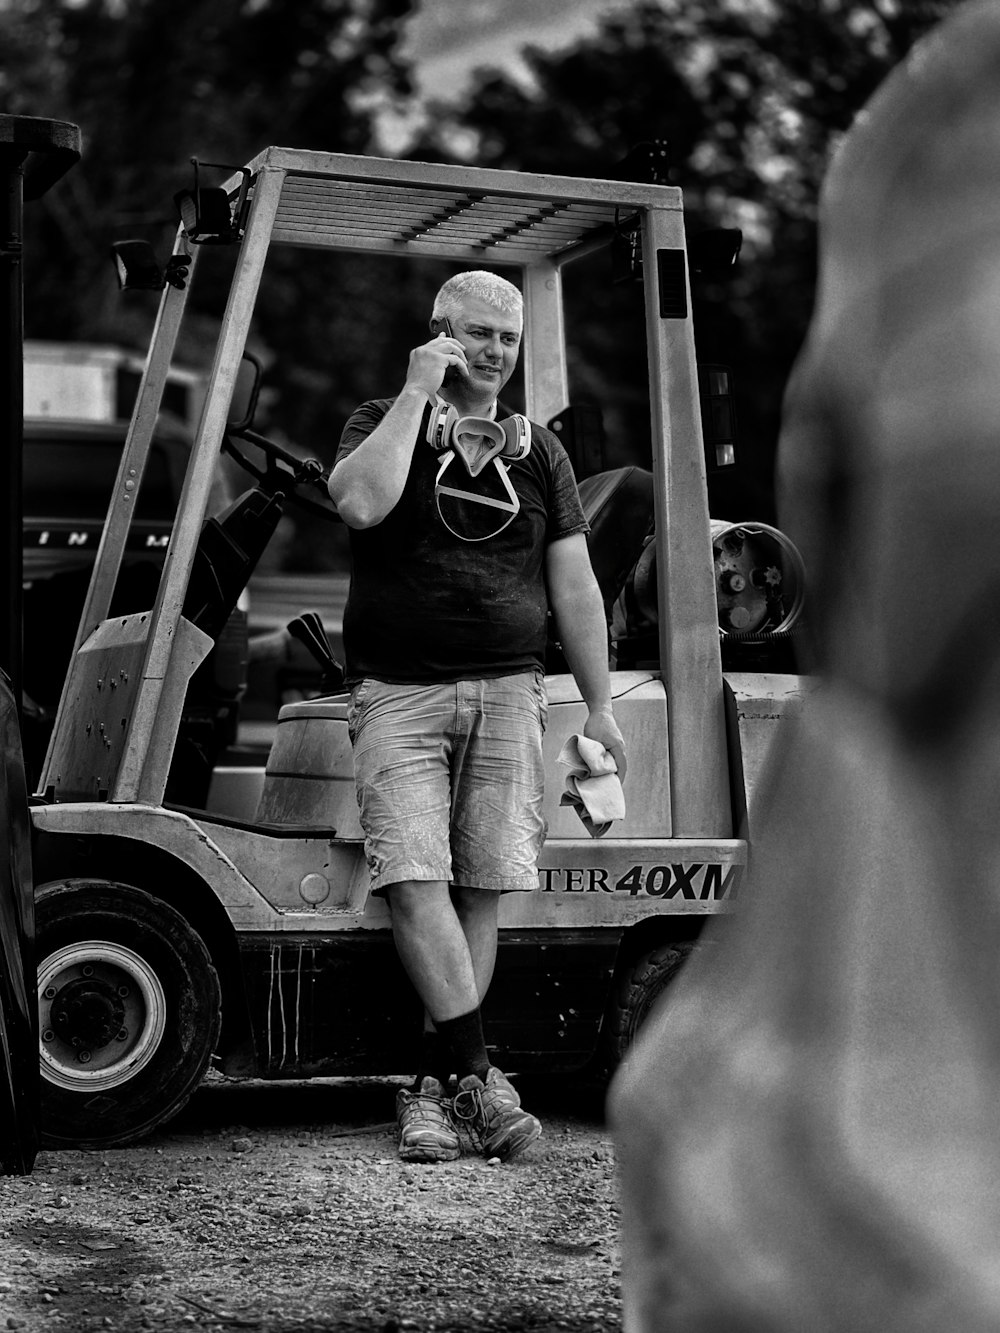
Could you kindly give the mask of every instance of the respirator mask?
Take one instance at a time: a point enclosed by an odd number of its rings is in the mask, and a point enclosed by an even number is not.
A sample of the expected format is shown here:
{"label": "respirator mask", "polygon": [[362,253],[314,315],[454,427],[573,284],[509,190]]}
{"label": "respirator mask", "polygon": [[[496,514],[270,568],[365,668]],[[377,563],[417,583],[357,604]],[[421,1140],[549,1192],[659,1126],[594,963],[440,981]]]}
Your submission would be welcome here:
{"label": "respirator mask", "polygon": [[[517,414],[500,421],[470,416],[460,417],[453,404],[439,403],[431,408],[426,439],[441,459],[435,481],[435,501],[439,516],[449,532],[463,541],[485,540],[503,531],[519,513],[520,503],[508,476],[508,463],[528,456],[531,446],[531,426],[526,417]],[[469,487],[462,475],[449,474],[455,485],[446,484],[445,478],[459,458],[470,481],[478,482],[478,488]]]}

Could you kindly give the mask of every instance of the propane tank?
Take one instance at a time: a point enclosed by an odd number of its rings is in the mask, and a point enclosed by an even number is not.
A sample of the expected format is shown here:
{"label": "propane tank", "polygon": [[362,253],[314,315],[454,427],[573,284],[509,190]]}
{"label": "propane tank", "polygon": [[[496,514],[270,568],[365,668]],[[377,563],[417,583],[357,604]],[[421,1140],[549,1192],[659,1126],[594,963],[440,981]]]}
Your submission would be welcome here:
{"label": "propane tank", "polygon": [[713,519],[711,525],[716,591],[720,630],[724,633],[777,633],[790,630],[800,618],[804,599],[804,564],[796,545],[778,529],[759,522],[729,523]]}
{"label": "propane tank", "polygon": [[[779,530],[761,522],[732,523],[712,519],[711,530],[719,627],[722,634],[749,635],[774,634],[791,630],[801,615],[804,599],[805,572],[802,558],[794,543]],[[649,539],[629,579],[625,594],[631,617],[657,623],[656,551],[655,540]]]}

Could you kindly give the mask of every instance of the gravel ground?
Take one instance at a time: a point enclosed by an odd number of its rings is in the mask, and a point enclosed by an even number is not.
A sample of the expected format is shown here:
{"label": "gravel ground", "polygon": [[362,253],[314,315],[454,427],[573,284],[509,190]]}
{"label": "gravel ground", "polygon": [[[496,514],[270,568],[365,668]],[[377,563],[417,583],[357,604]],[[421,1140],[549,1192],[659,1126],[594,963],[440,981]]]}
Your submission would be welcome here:
{"label": "gravel ground", "polygon": [[478,1330],[568,1330],[597,1333],[620,1329],[615,1168],[600,1094],[521,1082],[522,1100],[544,1120],[544,1137],[512,1164],[490,1165],[479,1156],[430,1167],[399,1162],[391,1123],[394,1084],[324,1080],[305,1085],[210,1083],[162,1132],[136,1146],[100,1152],[41,1153],[32,1177],[0,1179],[0,1330],[138,1330],[251,1328],[296,1333],[324,1330],[431,1330],[466,1333]]}

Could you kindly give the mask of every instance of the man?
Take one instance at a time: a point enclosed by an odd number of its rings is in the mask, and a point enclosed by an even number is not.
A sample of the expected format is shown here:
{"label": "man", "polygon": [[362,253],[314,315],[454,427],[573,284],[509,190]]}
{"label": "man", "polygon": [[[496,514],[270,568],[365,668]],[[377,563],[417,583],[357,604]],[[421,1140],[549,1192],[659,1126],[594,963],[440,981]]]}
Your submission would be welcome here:
{"label": "man", "polygon": [[[408,1161],[453,1160],[460,1152],[455,1120],[467,1122],[486,1157],[513,1158],[540,1135],[541,1127],[487,1055],[479,1006],[491,982],[497,947],[499,894],[537,887],[537,858],[544,837],[541,743],[546,711],[543,677],[547,611],[551,609],[564,653],[590,711],[584,733],[607,748],[625,777],[624,746],[612,713],[604,607],[588,558],[585,521],[567,455],[551,433],[511,416],[497,401],[517,362],[522,334],[523,302],[517,287],[486,271],[453,276],[437,294],[430,325],[433,339],[411,351],[405,384],[396,398],[366,403],[347,421],[330,481],[330,495],[351,531],[353,573],[343,625],[356,781],[373,891],[387,896],[398,955],[426,1009],[425,1038],[415,1085],[397,1096],[401,1156]],[[445,1095],[452,1073],[459,1079],[453,1102]]]}

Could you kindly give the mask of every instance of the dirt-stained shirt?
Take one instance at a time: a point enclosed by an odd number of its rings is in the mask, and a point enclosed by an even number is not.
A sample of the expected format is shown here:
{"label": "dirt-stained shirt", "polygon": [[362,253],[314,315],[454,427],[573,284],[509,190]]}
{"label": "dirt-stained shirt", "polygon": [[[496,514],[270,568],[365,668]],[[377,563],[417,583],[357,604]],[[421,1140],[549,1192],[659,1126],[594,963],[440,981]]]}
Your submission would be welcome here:
{"label": "dirt-stained shirt", "polygon": [[[505,510],[434,493],[442,457],[425,441],[430,408],[424,412],[407,480],[398,503],[382,521],[368,528],[350,530],[352,572],[343,630],[348,685],[370,676],[391,683],[426,683],[498,677],[544,666],[548,604],[545,582],[545,549],[552,541],[589,531],[567,453],[552,433],[532,423],[531,448],[526,458],[501,463],[520,504],[517,514],[503,530],[483,540],[463,540],[500,526]],[[492,462],[473,480],[456,457],[441,480],[451,490],[474,491],[503,505],[510,499]],[[352,452],[379,424],[394,399],[364,402],[344,425],[336,462]],[[498,417],[510,415],[501,404]]]}

